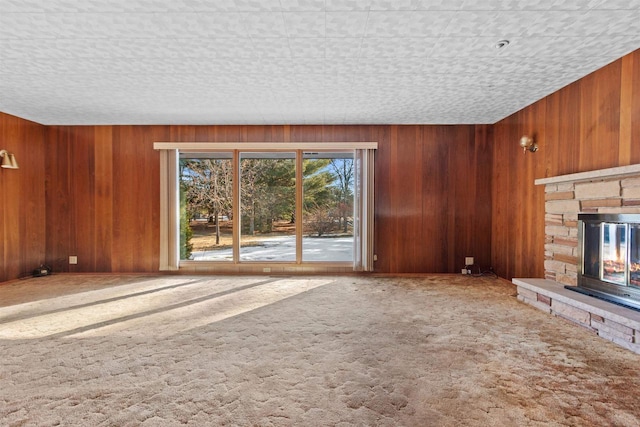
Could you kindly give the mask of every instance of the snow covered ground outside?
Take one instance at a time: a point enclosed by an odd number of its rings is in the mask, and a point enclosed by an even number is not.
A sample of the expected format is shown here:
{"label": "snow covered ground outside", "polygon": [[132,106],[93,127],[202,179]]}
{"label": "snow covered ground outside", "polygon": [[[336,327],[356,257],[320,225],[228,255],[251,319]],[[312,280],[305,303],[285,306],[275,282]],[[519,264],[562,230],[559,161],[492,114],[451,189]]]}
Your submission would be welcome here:
{"label": "snow covered ground outside", "polygon": [[[329,262],[342,261],[353,262],[353,237],[313,237],[303,236],[303,261],[325,261]],[[262,261],[291,262],[295,261],[295,236],[280,236],[262,240],[260,246],[240,247],[240,261]],[[199,261],[233,261],[232,248],[227,249],[192,252],[192,260]]]}

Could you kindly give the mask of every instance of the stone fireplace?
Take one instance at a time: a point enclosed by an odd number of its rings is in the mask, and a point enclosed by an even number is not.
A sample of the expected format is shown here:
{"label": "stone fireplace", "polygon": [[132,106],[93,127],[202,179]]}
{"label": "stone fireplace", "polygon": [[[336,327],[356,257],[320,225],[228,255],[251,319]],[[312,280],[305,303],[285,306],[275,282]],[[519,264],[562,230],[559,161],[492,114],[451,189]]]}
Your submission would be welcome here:
{"label": "stone fireplace", "polygon": [[[584,247],[578,237],[584,237],[584,220],[595,219],[591,224],[603,222],[607,224],[605,231],[589,229],[591,234],[589,243],[612,253],[624,249],[628,251],[628,239],[639,239],[635,234],[631,237],[629,226],[624,225],[612,215],[640,216],[640,164],[573,174],[536,180],[535,185],[545,185],[545,279],[512,279],[518,287],[518,298],[522,301],[557,316],[565,318],[635,352],[640,354],[640,312],[609,302],[565,289],[565,285],[612,294],[619,290],[624,296],[630,288],[634,293],[631,300],[638,299],[640,307],[640,291],[635,295],[635,286],[628,286],[629,268],[623,267],[624,285],[620,285],[620,271],[602,271],[601,264],[589,267],[584,272],[581,258]],[[606,233],[606,242],[600,241],[602,233]],[[591,242],[599,232],[597,243]],[[591,217],[584,214],[596,214]]]}
{"label": "stone fireplace", "polygon": [[640,214],[578,214],[578,286],[567,288],[640,310]]}

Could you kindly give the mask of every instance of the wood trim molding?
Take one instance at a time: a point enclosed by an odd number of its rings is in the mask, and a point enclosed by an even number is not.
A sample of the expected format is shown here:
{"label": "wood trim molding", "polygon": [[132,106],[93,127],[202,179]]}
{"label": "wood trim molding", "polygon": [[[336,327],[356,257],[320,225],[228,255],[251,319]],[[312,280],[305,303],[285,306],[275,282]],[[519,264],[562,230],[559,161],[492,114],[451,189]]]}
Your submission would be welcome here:
{"label": "wood trim molding", "polygon": [[167,150],[178,149],[182,152],[196,151],[201,152],[207,150],[235,150],[240,149],[244,151],[249,150],[312,150],[316,151],[335,150],[374,149],[378,148],[378,142],[154,142],[154,150]]}

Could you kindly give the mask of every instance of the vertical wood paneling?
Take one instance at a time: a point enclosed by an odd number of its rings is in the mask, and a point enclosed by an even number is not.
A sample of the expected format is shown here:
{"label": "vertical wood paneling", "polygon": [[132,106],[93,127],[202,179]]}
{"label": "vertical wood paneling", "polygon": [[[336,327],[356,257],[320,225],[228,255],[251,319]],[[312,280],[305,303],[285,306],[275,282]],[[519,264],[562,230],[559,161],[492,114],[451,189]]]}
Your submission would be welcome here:
{"label": "vertical wood paneling", "polygon": [[[519,192],[524,189],[522,200],[531,200],[533,204],[529,206],[524,203],[520,203],[520,209],[517,213],[517,223],[521,230],[521,238],[516,243],[516,253],[520,255],[516,263],[519,267],[520,274],[528,277],[537,275],[544,258],[539,255],[544,253],[544,241],[538,237],[544,235],[544,209],[542,209],[544,202],[544,188],[526,184],[535,181],[536,177],[545,173],[545,162],[539,160],[535,153],[525,153],[520,150],[519,156],[525,163],[521,170],[525,173],[520,175],[524,179],[518,182],[519,186],[515,191]],[[539,145],[539,150],[544,150],[547,139],[545,126],[538,128],[537,123],[546,123],[546,103],[538,102],[523,111],[521,134],[532,135]]]}
{"label": "vertical wood paneling", "polygon": [[[493,232],[491,251],[494,266],[501,277],[544,277],[544,188],[534,186],[534,180],[539,178],[640,163],[640,72],[637,65],[640,60],[640,50],[620,59],[499,122],[494,125],[493,172],[492,186],[493,200],[492,227]],[[541,150],[522,156],[518,144],[519,137],[526,133],[534,133]]]}
{"label": "vertical wood paneling", "polygon": [[[169,129],[169,140],[172,141],[184,142],[201,141],[207,141],[208,133],[201,134],[197,134],[196,130],[196,126],[171,126]],[[206,130],[208,128],[202,128]]]}
{"label": "vertical wood paneling", "polygon": [[46,196],[47,214],[45,218],[47,235],[46,242],[46,253],[47,265],[51,266],[54,272],[69,271],[68,259],[70,248],[70,231],[71,223],[68,216],[72,202],[69,184],[69,172],[70,168],[68,132],[62,127],[48,127],[47,132],[46,157]]}
{"label": "vertical wood paneling", "polygon": [[0,194],[2,198],[0,205],[0,282],[17,278],[26,275],[45,261],[46,210],[45,195],[45,127],[41,125],[0,112],[0,149],[5,149],[14,154],[19,165],[19,169],[0,169]]}
{"label": "vertical wood paneling", "polygon": [[[142,159],[137,158],[137,146],[141,144],[140,138],[141,130],[135,131],[132,126],[116,126],[113,131],[114,136],[113,143],[114,204],[113,217],[113,242],[114,252],[118,253],[112,260],[113,270],[119,272],[135,271],[136,261],[140,256],[138,252],[141,247],[140,241],[147,237],[139,234],[140,225],[136,221],[144,221],[149,219],[142,217],[138,209],[142,201],[137,199],[139,188],[139,183],[136,178],[142,178],[146,167]],[[135,176],[132,171],[136,171]]]}
{"label": "vertical wood paneling", "polygon": [[21,168],[17,170],[5,169],[0,170],[3,185],[2,198],[2,204],[4,211],[4,219],[3,232],[5,248],[5,257],[4,261],[5,275],[16,278],[22,274],[21,268],[24,261],[24,256],[21,245],[22,241],[21,237],[25,225],[20,216],[25,210],[26,206],[22,199],[24,192],[28,190],[28,171],[24,169],[29,167],[28,162],[22,154],[27,151],[19,148],[27,141],[28,133],[26,124],[19,123],[12,117],[7,117],[8,124],[2,134],[2,147],[15,154]]}
{"label": "vertical wood paneling", "polygon": [[140,252],[140,258],[136,267],[136,271],[154,271],[158,268],[159,262],[159,252],[160,242],[159,238],[160,206],[159,196],[160,190],[160,183],[159,179],[160,173],[159,157],[159,152],[153,149],[153,143],[166,138],[168,131],[167,127],[161,126],[153,126],[144,141],[138,146],[140,159],[144,159],[145,166],[145,180],[140,183],[144,190],[142,215],[150,220],[144,222],[144,227],[142,232],[146,239],[143,244],[144,250]]}
{"label": "vertical wood paneling", "polygon": [[[79,255],[79,264],[70,271],[156,271],[158,258],[158,157],[151,144],[158,141],[379,141],[376,157],[376,272],[457,272],[465,256],[473,255],[481,266],[493,266],[502,277],[527,276],[542,277],[544,256],[544,191],[532,183],[537,178],[640,162],[640,53],[635,52],[494,125],[460,126],[157,126],[45,127],[0,114],[3,141],[13,141],[10,148],[21,163],[20,171],[0,171],[0,189],[5,198],[20,198],[20,204],[2,204],[0,214],[3,236],[0,251],[2,266],[0,281],[15,277],[35,267],[44,256],[56,271],[69,271],[68,255]],[[541,151],[523,155],[517,141],[524,134],[534,134]]]}
{"label": "vertical wood paneling", "polygon": [[[156,271],[158,264],[159,180],[158,155],[151,146],[156,141],[379,141],[376,157],[376,272],[458,272],[465,255],[473,255],[481,266],[493,266],[501,277],[543,276],[544,246],[544,190],[532,183],[539,178],[640,162],[640,52],[634,52],[491,126],[286,126],[43,126],[0,113],[0,128],[3,146],[16,154],[21,167],[18,171],[0,170],[0,189],[4,199],[20,201],[1,204],[0,282],[20,276],[45,260],[57,271]],[[541,151],[523,155],[517,141],[524,134],[534,134]],[[78,255],[79,265],[70,269],[68,255]]]}
{"label": "vertical wood paneling", "polygon": [[114,207],[113,202],[113,132],[111,126],[96,126],[95,131],[94,157],[95,171],[95,215],[93,219],[95,230],[95,260],[94,271],[112,272],[113,240],[112,232]]}
{"label": "vertical wood paneling", "polygon": [[629,72],[632,74],[632,83],[623,87],[623,90],[630,90],[632,94],[631,96],[630,117],[630,147],[629,145],[630,154],[629,158],[631,164],[636,164],[640,163],[640,139],[640,58],[640,54],[637,50],[635,53],[622,59],[629,59],[633,66]]}
{"label": "vertical wood paneling", "polygon": [[90,272],[96,270],[96,255],[95,251],[96,233],[95,221],[97,214],[96,210],[95,177],[95,153],[94,149],[95,139],[94,128],[89,126],[74,127],[70,135],[69,144],[70,149],[69,156],[71,167],[69,171],[69,183],[70,191],[73,196],[70,202],[72,206],[69,212],[70,232],[69,255],[78,256],[78,264],[69,265],[69,272]]}
{"label": "vertical wood paneling", "polygon": [[487,148],[486,134],[483,130],[473,126],[447,126],[446,130],[452,145],[449,154],[449,164],[445,189],[448,194],[450,215],[448,241],[450,246],[448,260],[448,271],[457,272],[465,265],[465,256],[473,256],[477,265],[484,269],[491,266],[490,249],[491,236],[490,232],[491,204],[491,150]]}
{"label": "vertical wood paneling", "polygon": [[378,255],[377,270],[393,272],[457,272],[464,264],[464,256],[475,256],[478,264],[486,268],[490,261],[491,185],[491,150],[487,145],[486,136],[480,131],[476,136],[476,126],[390,126],[390,147],[380,143],[376,161],[376,251]]}
{"label": "vertical wood paneling", "polygon": [[399,127],[395,125],[391,127],[391,136],[389,158],[389,193],[388,197],[389,209],[389,216],[384,218],[379,217],[379,221],[376,224],[377,227],[383,227],[387,229],[387,240],[383,242],[377,242],[378,247],[386,246],[387,253],[389,265],[389,271],[396,271],[400,262],[402,262],[401,256],[402,252],[401,241],[398,237],[401,227],[398,220],[398,215],[399,207],[402,202],[400,193],[398,193],[397,186],[398,163]]}
{"label": "vertical wood paneling", "polygon": [[[58,271],[158,271],[159,180],[158,153],[151,148],[154,141],[264,141],[277,143],[283,141],[376,141],[380,144],[376,156],[376,186],[375,249],[378,256],[375,269],[380,272],[458,272],[465,255],[473,255],[487,267],[489,263],[490,228],[484,225],[491,222],[491,152],[487,150],[487,139],[482,132],[476,137],[474,126],[135,126],[49,127],[48,178],[50,185],[49,204],[53,212],[46,223],[58,238],[48,239],[48,249]],[[70,269],[68,255],[78,255],[79,265]]]}
{"label": "vertical wood paneling", "polygon": [[620,101],[620,136],[618,162],[621,165],[627,165],[631,164],[631,151],[632,129],[632,106],[634,59],[634,55],[628,55],[622,59],[621,72]]}
{"label": "vertical wood paneling", "polygon": [[423,238],[422,221],[422,168],[423,164],[422,139],[421,126],[397,126],[396,131],[397,142],[394,147],[394,162],[392,190],[396,195],[395,199],[394,220],[394,255],[391,261],[391,267],[393,271],[419,272],[423,268],[421,254],[423,250],[431,252],[431,249],[421,249],[432,244]]}
{"label": "vertical wood paneling", "polygon": [[493,261],[491,255],[492,198],[492,190],[491,185],[493,165],[493,126],[487,125],[477,125],[474,130],[475,150],[476,177],[475,181],[476,191],[473,220],[471,233],[471,248],[478,264],[483,267],[491,267]]}
{"label": "vertical wood paneling", "polygon": [[475,182],[477,178],[476,173],[478,166],[475,162],[476,153],[475,149],[474,130],[472,126],[445,127],[451,146],[448,157],[448,178],[445,190],[448,194],[449,203],[448,240],[449,247],[448,256],[448,271],[459,271],[465,264],[463,259],[467,256],[478,256],[471,242],[475,231],[479,239],[485,238],[482,231],[474,229],[473,225],[476,212],[475,206],[482,201],[477,199]]}
{"label": "vertical wood paneling", "polygon": [[245,126],[245,135],[246,141],[251,142],[284,142],[284,130],[283,126]]}
{"label": "vertical wood paneling", "polygon": [[393,224],[391,220],[394,216],[394,203],[392,189],[392,147],[397,141],[397,132],[395,126],[387,126],[386,133],[384,141],[378,140],[378,148],[375,155],[375,200],[374,198],[375,211],[374,224],[375,222],[374,245],[377,259],[374,263],[376,271],[387,272],[391,271],[391,261],[393,257],[393,250],[392,246],[395,242],[394,235]]}
{"label": "vertical wood paneling", "polygon": [[113,244],[114,252],[112,260],[113,270],[121,272],[156,271],[158,267],[159,254],[159,153],[153,149],[153,142],[165,140],[168,135],[163,126],[116,126],[114,130],[113,171],[114,205]]}
{"label": "vertical wood paneling", "polygon": [[[611,64],[584,78],[580,81],[581,95],[580,111],[578,117],[581,124],[580,141],[581,149],[579,158],[581,170],[594,170],[618,165],[619,137],[620,123],[621,59]],[[609,150],[600,150],[604,146],[609,147]]]}
{"label": "vertical wood paneling", "polygon": [[325,141],[323,133],[323,126],[290,126],[289,133],[291,141],[300,142]]}
{"label": "vertical wood paneling", "polygon": [[508,152],[510,145],[504,141],[511,141],[509,131],[513,116],[500,122],[493,130],[494,136],[492,188],[492,228],[493,232],[491,240],[492,244],[491,252],[492,256],[492,264],[497,274],[503,277],[508,277],[511,271],[509,265],[511,249],[511,234],[504,229],[510,227],[510,221],[511,217],[508,203],[512,200],[510,192],[510,173],[513,169],[508,166],[509,157]]}
{"label": "vertical wood paneling", "polygon": [[[544,190],[532,184],[535,179],[553,167],[546,162],[543,153],[552,153],[558,150],[558,146],[548,142],[546,127],[538,125],[546,122],[548,108],[546,102],[537,102],[526,109],[518,112],[494,126],[495,140],[493,174],[493,233],[491,249],[494,268],[501,277],[528,276],[537,277],[543,264],[544,242]],[[540,148],[537,153],[523,152],[518,140],[525,135],[532,136]],[[561,99],[556,96],[550,96],[551,113],[558,109]],[[561,130],[557,125],[551,125],[549,132],[556,136]]]}
{"label": "vertical wood paneling", "polygon": [[30,272],[36,267],[45,262],[45,243],[46,227],[44,218],[46,214],[44,176],[45,153],[44,144],[44,126],[29,122],[25,134],[25,144],[21,144],[13,150],[19,162],[20,169],[13,172],[20,172],[22,191],[18,198],[14,199],[21,207],[19,222],[21,223],[20,244],[22,249],[21,260],[18,270],[21,274],[26,271]]}
{"label": "vertical wood paneling", "polygon": [[448,271],[450,264],[455,262],[455,258],[449,262],[451,244],[449,238],[449,231],[453,229],[449,224],[449,199],[450,193],[447,188],[448,182],[448,161],[451,150],[449,139],[445,133],[445,127],[428,126],[423,128],[423,158],[424,166],[422,170],[423,189],[422,196],[422,221],[420,225],[425,242],[425,246],[429,246],[430,250],[422,252],[421,260],[423,264],[423,271],[442,272]]}

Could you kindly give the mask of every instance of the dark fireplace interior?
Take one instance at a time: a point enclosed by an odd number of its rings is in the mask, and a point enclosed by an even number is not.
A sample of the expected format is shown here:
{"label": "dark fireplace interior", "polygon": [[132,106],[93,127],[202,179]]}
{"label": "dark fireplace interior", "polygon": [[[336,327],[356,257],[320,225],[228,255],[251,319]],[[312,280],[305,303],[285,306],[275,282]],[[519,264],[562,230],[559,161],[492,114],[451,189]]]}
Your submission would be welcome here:
{"label": "dark fireplace interior", "polygon": [[579,261],[578,268],[578,287],[568,286],[566,288],[629,307],[640,311],[640,214],[578,214]]}

